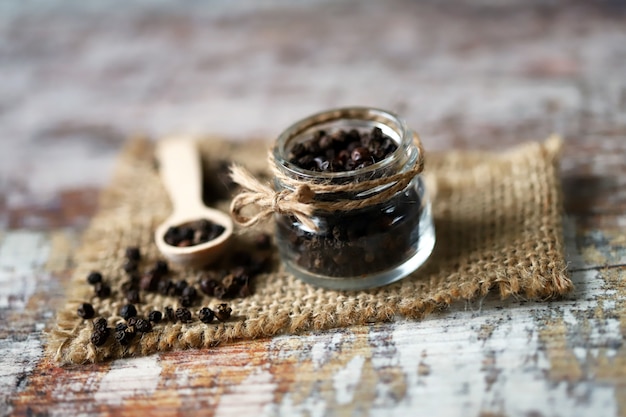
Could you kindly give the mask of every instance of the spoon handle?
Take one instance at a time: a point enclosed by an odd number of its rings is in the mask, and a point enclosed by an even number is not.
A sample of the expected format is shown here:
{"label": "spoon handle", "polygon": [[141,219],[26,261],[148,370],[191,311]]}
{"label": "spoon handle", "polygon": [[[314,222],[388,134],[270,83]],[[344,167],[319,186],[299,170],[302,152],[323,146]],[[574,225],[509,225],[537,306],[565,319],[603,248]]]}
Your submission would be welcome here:
{"label": "spoon handle", "polygon": [[156,156],[159,163],[159,170],[162,181],[169,195],[175,213],[180,212],[194,211],[204,207],[201,196],[202,186],[202,172],[200,156],[195,143],[192,139],[185,137],[172,137],[158,141],[156,149]]}

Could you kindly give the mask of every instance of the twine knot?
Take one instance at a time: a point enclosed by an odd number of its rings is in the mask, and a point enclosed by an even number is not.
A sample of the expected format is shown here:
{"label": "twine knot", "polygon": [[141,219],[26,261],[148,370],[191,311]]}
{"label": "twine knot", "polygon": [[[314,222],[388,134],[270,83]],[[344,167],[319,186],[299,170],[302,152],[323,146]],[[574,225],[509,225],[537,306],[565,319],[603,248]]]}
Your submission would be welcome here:
{"label": "twine knot", "polygon": [[280,201],[282,197],[282,193],[275,193],[272,202],[272,211],[281,214],[283,214],[280,205]]}

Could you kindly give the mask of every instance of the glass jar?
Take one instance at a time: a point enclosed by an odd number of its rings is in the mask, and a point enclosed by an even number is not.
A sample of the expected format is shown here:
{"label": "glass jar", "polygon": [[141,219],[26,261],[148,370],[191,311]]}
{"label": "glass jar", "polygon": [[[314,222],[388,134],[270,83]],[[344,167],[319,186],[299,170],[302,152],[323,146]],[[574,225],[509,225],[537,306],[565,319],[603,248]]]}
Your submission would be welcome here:
{"label": "glass jar", "polygon": [[[310,218],[315,228],[308,227],[291,214],[275,214],[277,244],[281,258],[288,272],[300,279],[313,285],[339,290],[355,290],[381,286],[399,280],[414,271],[426,261],[434,247],[435,235],[430,206],[422,177],[418,174],[411,178],[405,187],[388,198],[362,208],[347,210],[316,210]],[[389,112],[377,109],[352,107],[325,111],[301,120],[284,131],[278,138],[272,151],[275,169],[286,178],[317,184],[342,186],[386,177],[411,170],[422,156],[418,147],[419,138],[399,117]],[[355,129],[360,132],[368,132],[377,127],[397,144],[397,149],[380,161],[358,169],[336,172],[321,172],[304,169],[289,161],[289,155],[294,146],[307,141],[320,130],[330,135]],[[346,191],[344,186],[340,192],[316,195],[314,201],[332,202],[351,201],[374,198],[393,185],[393,181],[367,190]],[[274,180],[275,191],[294,190],[292,185],[278,176]]]}

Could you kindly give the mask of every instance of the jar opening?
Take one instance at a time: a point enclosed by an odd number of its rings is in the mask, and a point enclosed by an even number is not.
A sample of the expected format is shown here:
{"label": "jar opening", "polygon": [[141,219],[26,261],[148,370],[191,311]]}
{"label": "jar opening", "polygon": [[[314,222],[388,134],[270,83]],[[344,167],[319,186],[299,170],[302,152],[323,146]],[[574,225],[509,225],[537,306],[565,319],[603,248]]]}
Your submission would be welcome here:
{"label": "jar opening", "polygon": [[[333,181],[352,180],[356,177],[363,178],[373,177],[382,174],[387,168],[401,164],[407,157],[406,153],[408,145],[412,143],[412,136],[404,121],[394,114],[383,110],[377,109],[357,107],[330,110],[315,114],[292,125],[280,135],[273,150],[274,157],[278,166],[290,176],[310,181]],[[288,156],[293,146],[309,139],[317,132],[322,130],[330,134],[343,130],[347,131],[354,129],[360,132],[368,131],[376,127],[381,129],[382,133],[393,140],[396,144],[397,148],[383,159],[368,166],[352,170],[336,171],[317,171],[305,169],[289,161]]]}

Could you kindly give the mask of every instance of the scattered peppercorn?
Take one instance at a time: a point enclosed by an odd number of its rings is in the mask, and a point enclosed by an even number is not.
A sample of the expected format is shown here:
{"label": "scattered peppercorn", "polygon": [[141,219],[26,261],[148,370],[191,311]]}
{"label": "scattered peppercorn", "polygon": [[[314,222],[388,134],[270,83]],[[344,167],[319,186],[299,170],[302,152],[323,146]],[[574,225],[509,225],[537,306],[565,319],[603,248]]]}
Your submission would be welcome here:
{"label": "scattered peppercorn", "polygon": [[135,326],[136,330],[141,333],[146,333],[151,331],[152,327],[149,321],[144,319],[138,318],[135,324]]}
{"label": "scattered peppercorn", "polygon": [[122,267],[125,272],[130,273],[136,272],[138,268],[138,263],[137,261],[128,259],[129,260],[125,261]]}
{"label": "scattered peppercorn", "polygon": [[110,296],[111,294],[111,287],[107,284],[103,282],[99,282],[94,285],[94,291],[96,295],[100,298],[106,298]]}
{"label": "scattered peppercorn", "polygon": [[107,328],[108,324],[106,319],[102,317],[99,317],[92,322],[93,326],[94,329],[102,331],[103,330]]}
{"label": "scattered peppercorn", "polygon": [[169,268],[168,263],[162,260],[158,260],[155,264],[154,271],[161,276],[165,275],[169,272]]}
{"label": "scattered peppercorn", "polygon": [[125,253],[126,258],[129,260],[137,262],[141,259],[141,255],[140,250],[138,247],[127,247]]}
{"label": "scattered peppercorn", "polygon": [[197,291],[195,287],[191,286],[188,286],[184,288],[181,295],[185,297],[189,297],[193,299],[195,299],[197,296]]}
{"label": "scattered peppercorn", "polygon": [[238,285],[235,281],[235,276],[233,273],[229,273],[222,278],[222,284],[224,287],[227,293],[231,293],[231,291]]}
{"label": "scattered peppercorn", "polygon": [[123,346],[126,346],[130,344],[135,335],[135,332],[133,328],[129,327],[125,328],[127,329],[121,330],[116,330],[115,333],[115,338],[118,343]]}
{"label": "scattered peppercorn", "polygon": [[227,321],[231,316],[232,310],[226,303],[222,303],[217,306],[216,312],[215,310],[215,315],[219,321]]}
{"label": "scattered peppercorn", "polygon": [[200,281],[200,288],[202,292],[209,296],[214,296],[214,292],[215,288],[219,285],[219,282],[213,273],[211,275],[203,277]]}
{"label": "scattered peppercorn", "polygon": [[157,288],[158,293],[165,296],[174,294],[173,293],[175,288],[175,286],[172,280],[166,279],[168,280],[163,280],[158,283]]}
{"label": "scattered peppercorn", "polygon": [[139,291],[135,289],[129,289],[131,290],[127,291],[125,295],[128,302],[134,304],[138,303],[140,302],[140,298]]}
{"label": "scattered peppercorn", "polygon": [[96,346],[102,346],[107,340],[111,330],[107,326],[107,320],[101,317],[99,317],[92,322],[93,327],[93,331],[90,337],[90,342]]}
{"label": "scattered peppercorn", "polygon": [[192,317],[191,313],[188,309],[184,307],[181,307],[176,310],[175,314],[177,319],[180,321],[184,323],[190,322],[192,319]]}
{"label": "scattered peppercorn", "polygon": [[188,283],[186,280],[181,280],[175,283],[175,295],[180,296],[181,296],[185,288],[187,288],[189,284]]}
{"label": "scattered peppercorn", "polygon": [[[141,255],[139,247],[130,247],[126,249],[123,270],[128,273],[128,279],[117,289],[129,302],[120,308],[119,314],[126,321],[117,324],[114,330],[108,327],[106,318],[99,318],[93,321],[93,330],[90,340],[96,347],[105,344],[110,334],[114,333],[117,342],[125,346],[130,344],[137,333],[144,333],[152,331],[152,325],[163,321],[188,323],[194,320],[189,309],[199,298],[198,288],[205,294],[222,298],[249,295],[248,281],[263,262],[258,259],[266,259],[267,255],[261,258],[244,250],[235,253],[226,261],[232,265],[230,270],[208,272],[208,276],[198,281],[198,287],[191,285],[185,280],[173,280],[164,278],[170,271],[167,261],[157,260],[150,269],[139,272]],[[157,291],[163,295],[179,297],[179,308],[175,309],[169,306],[163,307],[163,312],[155,310],[150,312],[146,318],[139,318],[135,305],[141,298],[141,291]],[[232,309],[226,304],[219,304],[215,311],[208,307],[200,308],[196,318],[204,323],[210,323],[217,319],[226,322],[231,316]],[[98,271],[92,271],[87,277],[88,283],[92,285],[97,296],[103,298],[108,297],[112,294],[111,286],[103,281],[103,275]],[[213,227],[208,221],[201,220],[187,226],[194,226],[192,242],[205,239],[210,240],[222,233],[223,229],[208,237],[203,235]],[[269,234],[260,234],[251,242],[250,249],[261,251],[271,250],[272,240]],[[92,318],[95,313],[93,306],[83,302],[77,310],[78,315],[86,319]],[[190,233],[184,230],[180,233]]]}
{"label": "scattered peppercorn", "polygon": [[126,304],[121,308],[119,313],[121,317],[122,317],[126,320],[131,319],[129,318],[134,317],[138,314],[137,313],[136,307],[132,304]]}
{"label": "scattered peppercorn", "polygon": [[97,271],[93,271],[87,275],[87,282],[91,285],[95,285],[101,282],[103,278],[101,273]]}
{"label": "scattered peppercorn", "polygon": [[246,285],[250,279],[249,274],[247,269],[243,267],[237,267],[232,270],[233,284],[240,285],[238,286]]}
{"label": "scattered peppercorn", "polygon": [[88,303],[82,303],[77,310],[77,312],[78,316],[84,319],[89,319],[93,318],[95,313],[92,305]]}
{"label": "scattered peppercorn", "polygon": [[153,322],[154,323],[159,323],[162,319],[162,314],[160,311],[154,310],[155,311],[151,311],[148,316],[149,321]]}
{"label": "scattered peppercorn", "polygon": [[108,337],[110,332],[108,328],[104,331],[99,332],[95,331],[93,332],[90,338],[91,343],[95,345],[96,346],[102,346],[106,341]]}
{"label": "scattered peppercorn", "polygon": [[121,289],[124,293],[129,291],[132,290],[138,290],[140,285],[140,278],[138,274],[136,273],[131,273],[126,281],[122,283]]}
{"label": "scattered peppercorn", "polygon": [[166,232],[164,238],[165,242],[173,246],[184,247],[196,245],[204,243],[214,239],[220,236],[224,232],[225,228],[218,224],[212,222],[206,219],[201,219],[196,221],[177,226],[170,227]]}
{"label": "scattered peppercorn", "polygon": [[192,301],[189,297],[181,296],[179,299],[179,304],[184,307],[188,307],[192,306],[193,302]]}
{"label": "scattered peppercorn", "polygon": [[209,308],[208,307],[204,307],[199,310],[198,315],[199,319],[204,323],[208,323],[212,322],[215,316],[215,312]]}
{"label": "scattered peppercorn", "polygon": [[155,269],[151,269],[143,275],[140,281],[139,285],[142,290],[151,292],[157,290],[160,282],[160,277],[158,273],[157,273]]}
{"label": "scattered peppercorn", "polygon": [[188,307],[194,304],[194,303],[197,298],[197,290],[192,286],[188,286],[183,289],[183,290],[179,300],[181,305],[184,307]]}
{"label": "scattered peppercorn", "polygon": [[166,306],[164,310],[165,314],[164,315],[166,320],[172,322],[176,322],[176,316],[174,311],[172,307],[168,306]]}
{"label": "scattered peppercorn", "polygon": [[219,299],[223,299],[227,298],[228,291],[224,285],[220,283],[218,283],[214,290],[214,296]]}

